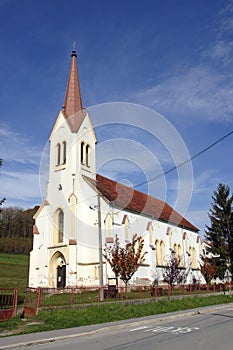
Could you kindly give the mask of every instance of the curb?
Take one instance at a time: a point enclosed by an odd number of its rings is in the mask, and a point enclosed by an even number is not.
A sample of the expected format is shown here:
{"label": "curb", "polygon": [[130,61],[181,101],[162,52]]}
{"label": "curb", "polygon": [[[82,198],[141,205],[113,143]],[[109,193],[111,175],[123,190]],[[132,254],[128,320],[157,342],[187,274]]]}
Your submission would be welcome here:
{"label": "curb", "polygon": [[[93,330],[85,331],[78,333],[68,334],[57,336],[40,339],[29,340],[21,342],[17,342],[9,344],[5,344],[4,346],[0,346],[0,350],[13,349],[17,347],[27,347],[33,345],[37,345],[55,342],[60,340],[86,336],[88,335],[99,334],[115,330],[125,329],[146,324],[149,319],[151,323],[155,324],[160,322],[169,321],[175,319],[180,319],[191,316],[195,316],[201,314],[206,314],[226,308],[233,305],[233,302],[228,304],[221,304],[217,306],[211,306],[200,308],[193,309],[186,311],[179,311],[169,314],[153,315],[145,317],[139,320],[135,319],[124,320],[120,321],[112,322],[107,326]],[[11,337],[1,338],[1,342],[6,338],[6,342],[15,341]],[[36,333],[41,336],[46,336],[46,332]],[[31,336],[28,333],[27,336]],[[15,337],[21,337],[19,335]],[[69,330],[72,331],[72,328]],[[62,330],[59,331],[62,332]]]}

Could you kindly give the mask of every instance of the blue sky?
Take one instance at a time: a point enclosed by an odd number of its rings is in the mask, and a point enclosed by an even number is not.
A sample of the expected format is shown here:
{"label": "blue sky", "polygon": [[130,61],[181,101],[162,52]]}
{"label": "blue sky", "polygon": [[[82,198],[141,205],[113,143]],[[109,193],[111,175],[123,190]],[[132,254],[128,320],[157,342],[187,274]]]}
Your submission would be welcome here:
{"label": "blue sky", "polygon": [[[0,179],[0,195],[7,197],[6,206],[32,207],[41,202],[39,184],[39,167],[43,150],[59,111],[63,105],[73,42],[77,43],[79,73],[83,103],[86,107],[113,102],[121,102],[144,106],[159,113],[177,132],[191,157],[233,129],[233,61],[233,2],[216,0],[137,0],[100,1],[52,0],[31,1],[27,0],[0,0],[0,100],[1,104],[0,131],[1,157],[4,161]],[[131,139],[132,154],[136,144],[155,160],[155,171],[147,165],[154,163],[150,160],[137,164],[134,159],[117,159],[102,166],[106,162],[99,153],[100,170],[104,174],[134,185],[159,174],[158,169],[163,172],[174,166],[174,152],[178,163],[180,154],[175,145],[172,154],[167,145],[157,140],[159,120],[155,117],[152,123],[145,118],[145,125],[151,124],[153,138],[142,133],[143,113],[140,120],[140,130],[124,128],[96,128],[100,149],[109,137]],[[207,213],[210,207],[212,193],[220,182],[229,185],[233,191],[233,167],[232,156],[233,136],[232,135],[192,162],[193,179],[188,178],[189,168],[182,184],[183,195],[188,192],[192,193],[185,215],[203,232],[205,225],[208,221]],[[157,181],[151,182],[150,193],[175,206],[179,174],[175,171]],[[98,109],[91,107],[90,111],[94,124],[98,125]],[[115,147],[113,142],[108,149],[110,158]],[[148,186],[141,186],[140,190],[148,191]],[[184,147],[183,158],[187,155]]]}

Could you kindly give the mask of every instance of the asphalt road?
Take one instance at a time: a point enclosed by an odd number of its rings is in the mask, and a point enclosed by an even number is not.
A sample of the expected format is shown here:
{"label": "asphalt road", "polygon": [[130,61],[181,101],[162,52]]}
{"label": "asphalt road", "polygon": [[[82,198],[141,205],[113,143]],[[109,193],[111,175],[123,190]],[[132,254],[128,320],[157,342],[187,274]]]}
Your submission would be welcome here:
{"label": "asphalt road", "polygon": [[162,350],[232,350],[233,348],[233,303],[219,307],[205,308],[193,311],[177,313],[173,313],[163,316],[156,316],[101,325],[71,329],[67,330],[28,335],[10,337],[0,339],[0,349],[55,350],[75,350],[79,349],[86,350],[153,350],[157,349]]}

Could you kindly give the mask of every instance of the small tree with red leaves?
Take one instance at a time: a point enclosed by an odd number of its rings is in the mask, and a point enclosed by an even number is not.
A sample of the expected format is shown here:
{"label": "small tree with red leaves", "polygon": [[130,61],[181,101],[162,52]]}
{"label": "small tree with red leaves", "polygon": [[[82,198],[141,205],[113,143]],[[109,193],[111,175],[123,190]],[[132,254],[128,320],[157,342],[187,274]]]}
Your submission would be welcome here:
{"label": "small tree with red leaves", "polygon": [[206,259],[208,258],[204,258],[203,265],[201,265],[201,271],[205,279],[207,284],[209,284],[211,281],[216,275],[216,268],[215,264],[211,263]]}
{"label": "small tree with red leaves", "polygon": [[124,283],[127,291],[127,286],[129,281],[137,270],[142,265],[145,260],[145,252],[143,252],[144,244],[144,239],[136,234],[132,237],[132,242],[127,243],[124,247],[120,246],[119,238],[116,234],[115,241],[113,246],[106,246],[104,250],[104,254],[103,255],[107,261],[110,265],[116,277],[120,277],[120,278]]}

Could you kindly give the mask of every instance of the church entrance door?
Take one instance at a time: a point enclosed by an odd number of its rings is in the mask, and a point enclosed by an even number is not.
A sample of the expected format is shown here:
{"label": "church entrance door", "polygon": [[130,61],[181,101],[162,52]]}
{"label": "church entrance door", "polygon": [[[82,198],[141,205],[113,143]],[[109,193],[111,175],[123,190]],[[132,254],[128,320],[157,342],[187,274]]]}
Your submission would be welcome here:
{"label": "church entrance door", "polygon": [[58,266],[57,269],[57,288],[63,288],[65,287],[66,277],[66,265],[61,265],[63,266]]}

